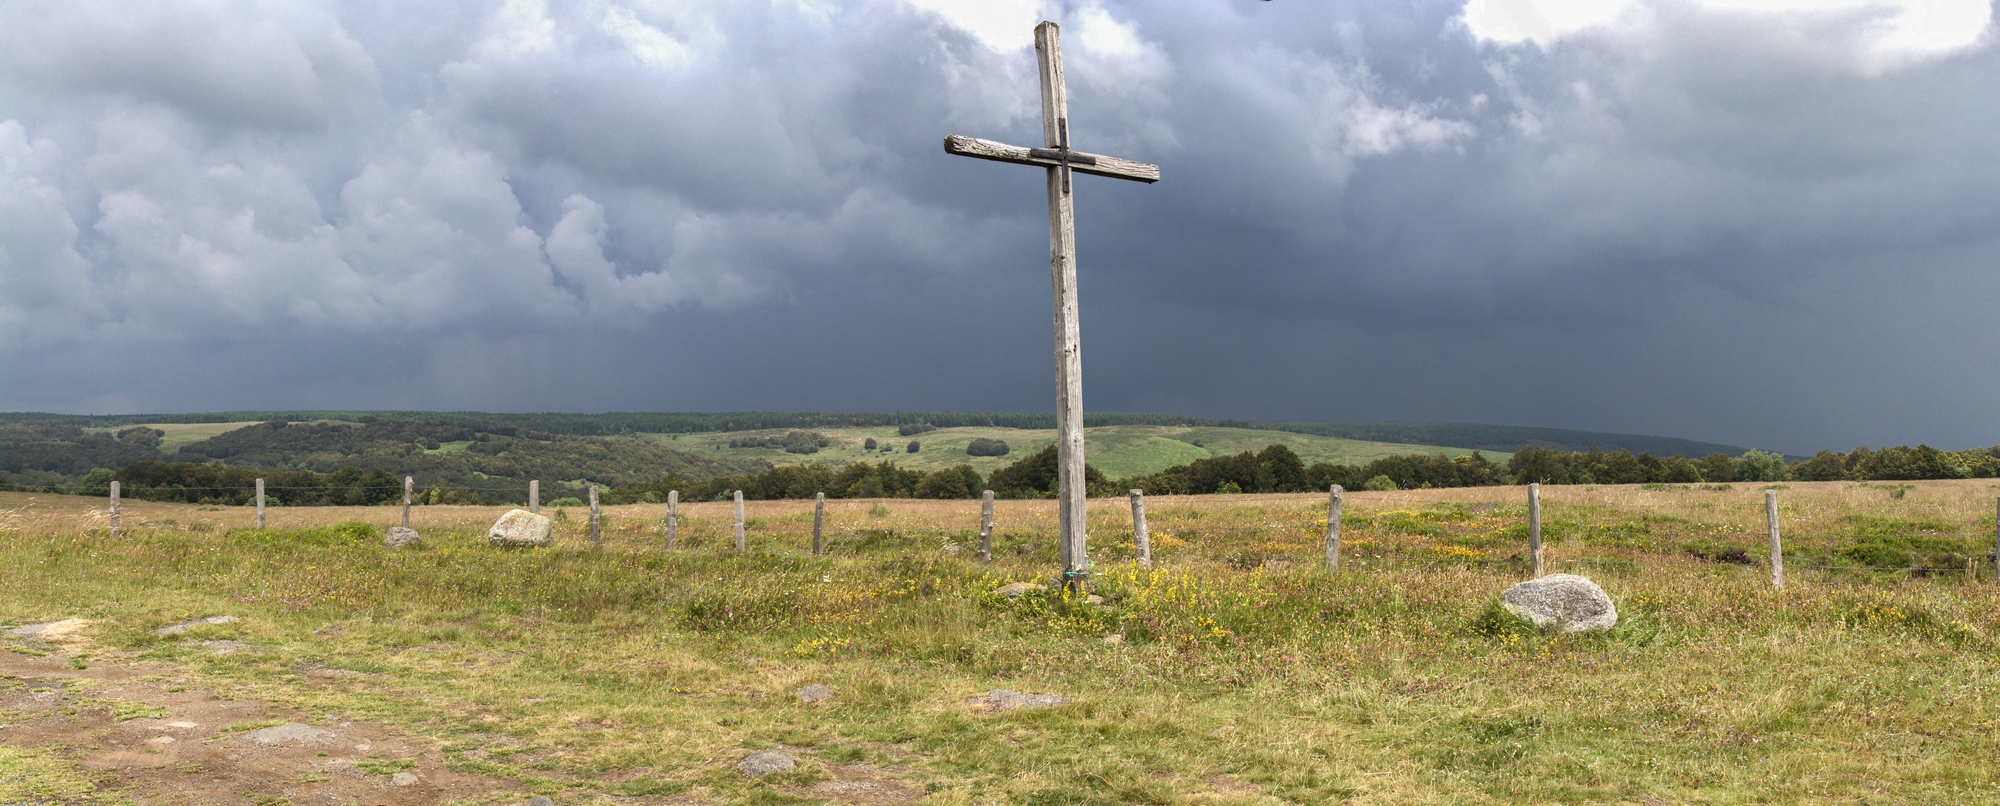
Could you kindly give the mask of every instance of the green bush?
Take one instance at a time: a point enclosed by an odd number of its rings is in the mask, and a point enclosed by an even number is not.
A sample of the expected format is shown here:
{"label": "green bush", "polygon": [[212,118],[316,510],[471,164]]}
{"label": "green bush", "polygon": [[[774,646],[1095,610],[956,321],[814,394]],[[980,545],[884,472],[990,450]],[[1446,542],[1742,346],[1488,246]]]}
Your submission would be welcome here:
{"label": "green bush", "polygon": [[966,453],[970,456],[1004,456],[1010,452],[1010,448],[1005,441],[987,438],[976,438],[971,440],[966,449]]}
{"label": "green bush", "polygon": [[549,506],[563,507],[572,506],[583,506],[584,502],[580,499],[576,497],[563,497],[547,502]]}
{"label": "green bush", "polygon": [[907,444],[906,453],[914,454],[919,452],[920,448],[920,442],[913,440]]}
{"label": "green bush", "polygon": [[1792,476],[1791,469],[1780,454],[1756,450],[1752,450],[1745,453],[1737,462],[1737,480],[1749,482],[1778,482],[1791,480]]}
{"label": "green bush", "polygon": [[1369,491],[1394,491],[1398,489],[1398,485],[1391,479],[1385,475],[1378,475],[1369,479],[1363,484],[1362,489]]}

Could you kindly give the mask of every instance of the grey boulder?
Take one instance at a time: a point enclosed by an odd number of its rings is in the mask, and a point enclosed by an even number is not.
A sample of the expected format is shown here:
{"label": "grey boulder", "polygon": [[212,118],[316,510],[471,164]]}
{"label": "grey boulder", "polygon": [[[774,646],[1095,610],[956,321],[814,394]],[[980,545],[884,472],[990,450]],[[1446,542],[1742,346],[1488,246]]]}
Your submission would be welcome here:
{"label": "grey boulder", "polygon": [[260,745],[296,745],[315,746],[331,742],[336,737],[332,732],[298,723],[287,723],[281,725],[250,731],[243,736],[253,743]]}
{"label": "grey boulder", "polygon": [[1540,629],[1556,628],[1571,633],[1611,630],[1617,622],[1617,614],[1612,601],[1603,589],[1583,576],[1571,574],[1553,574],[1517,584],[1505,590],[1501,597],[1502,606],[1511,613],[1530,620]]}
{"label": "grey boulder", "polygon": [[737,765],[740,772],[747,778],[757,778],[774,773],[795,768],[797,763],[794,757],[781,751],[773,750],[763,750],[752,754],[744,759]]}
{"label": "grey boulder", "polygon": [[400,526],[394,526],[389,529],[383,541],[384,548],[397,549],[414,546],[419,543],[420,538],[417,532],[411,528]]}
{"label": "grey boulder", "polygon": [[551,523],[548,518],[519,509],[512,509],[503,515],[490,530],[488,535],[489,545],[505,547],[544,547],[552,544]]}
{"label": "grey boulder", "polygon": [[990,713],[1058,706],[1072,701],[1069,697],[1046,694],[1026,694],[1003,689],[995,689],[984,694],[968,698],[968,705],[972,711],[979,713]]}

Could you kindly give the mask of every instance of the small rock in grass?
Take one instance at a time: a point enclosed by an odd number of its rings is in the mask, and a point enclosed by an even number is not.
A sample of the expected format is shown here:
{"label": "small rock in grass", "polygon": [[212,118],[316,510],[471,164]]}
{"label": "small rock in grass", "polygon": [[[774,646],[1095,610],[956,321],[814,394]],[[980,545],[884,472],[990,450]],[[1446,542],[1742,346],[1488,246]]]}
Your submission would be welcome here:
{"label": "small rock in grass", "polygon": [[245,738],[258,745],[276,745],[293,743],[311,746],[325,743],[333,738],[332,732],[299,723],[287,723],[282,725],[251,731],[245,734]]}
{"label": "small rock in grass", "polygon": [[183,634],[197,627],[207,625],[218,625],[232,623],[239,621],[238,617],[230,615],[219,615],[210,617],[193,619],[177,623],[160,628],[155,631],[156,635],[167,636]]}
{"label": "small rock in grass", "polygon": [[31,636],[46,639],[58,638],[72,634],[88,626],[89,621],[72,618],[57,621],[25,625],[8,630],[11,635],[22,636]]}
{"label": "small rock in grass", "polygon": [[395,526],[389,529],[383,541],[383,547],[390,549],[397,549],[416,546],[420,541],[420,537],[416,531],[407,527]]}
{"label": "small rock in grass", "polygon": [[411,772],[396,772],[391,776],[390,782],[393,786],[402,787],[412,786],[419,783],[419,777]]}
{"label": "small rock in grass", "polygon": [[550,520],[546,517],[519,509],[512,509],[503,515],[488,532],[489,545],[500,547],[545,547],[552,543]]}
{"label": "small rock in grass", "polygon": [[554,802],[549,797],[537,795],[531,798],[520,806],[555,806]]}
{"label": "small rock in grass", "polygon": [[1511,613],[1531,620],[1537,628],[1557,627],[1564,632],[1586,632],[1611,630],[1617,622],[1617,615],[1610,597],[1597,585],[1583,576],[1571,574],[1553,574],[1514,585],[1503,592],[1501,599],[1502,606]]}
{"label": "small rock in grass", "polygon": [[174,743],[176,740],[170,736],[157,736],[146,740],[147,744],[165,745]]}
{"label": "small rock in grass", "polygon": [[741,761],[737,766],[740,772],[747,778],[757,778],[774,773],[792,769],[797,766],[796,759],[790,755],[776,750],[763,750],[752,754]]}
{"label": "small rock in grass", "polygon": [[1002,689],[997,689],[968,699],[968,704],[973,711],[984,713],[1050,707],[1064,704],[1070,702],[1071,698],[1056,695],[1042,694],[1024,694]]}
{"label": "small rock in grass", "polygon": [[1044,586],[1037,583],[1027,582],[1016,582],[1004,586],[994,591],[998,594],[1011,599],[1017,599],[1028,592],[1041,592],[1047,590]]}
{"label": "small rock in grass", "polygon": [[830,700],[834,695],[834,690],[825,685],[815,683],[803,687],[798,690],[797,695],[802,702],[812,703]]}

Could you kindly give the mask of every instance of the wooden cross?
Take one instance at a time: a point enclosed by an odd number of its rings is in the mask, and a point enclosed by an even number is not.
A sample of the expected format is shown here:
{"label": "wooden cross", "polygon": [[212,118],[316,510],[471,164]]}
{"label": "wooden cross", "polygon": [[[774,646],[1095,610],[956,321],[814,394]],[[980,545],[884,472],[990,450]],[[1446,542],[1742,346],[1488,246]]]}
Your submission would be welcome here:
{"label": "wooden cross", "polygon": [[1160,179],[1160,168],[1154,165],[1072,150],[1070,146],[1058,24],[1044,20],[1034,29],[1039,63],[1045,148],[1027,148],[959,135],[946,136],[943,148],[951,154],[1044,167],[1047,173],[1058,402],[1058,451],[1060,550],[1066,588],[1078,592],[1089,567],[1085,544],[1086,501],[1080,342],[1070,173],[1075,172],[1151,183]]}

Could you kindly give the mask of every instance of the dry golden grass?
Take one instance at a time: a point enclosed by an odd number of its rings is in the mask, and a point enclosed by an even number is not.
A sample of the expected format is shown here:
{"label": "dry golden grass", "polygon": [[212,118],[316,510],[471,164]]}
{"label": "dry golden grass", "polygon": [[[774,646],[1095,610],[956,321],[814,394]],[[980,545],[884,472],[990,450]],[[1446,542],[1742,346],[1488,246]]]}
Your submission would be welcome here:
{"label": "dry golden grass", "polygon": [[[252,511],[126,502],[121,539],[108,538],[99,500],[0,493],[0,620],[90,617],[104,647],[281,702],[399,724],[436,739],[463,768],[516,778],[565,802],[789,802],[830,796],[825,777],[860,763],[927,793],[931,803],[1544,803],[1984,803],[1993,801],[2000,586],[1944,568],[1897,572],[1808,567],[1868,541],[1908,540],[1925,552],[1977,559],[1993,546],[1994,482],[1791,483],[1781,490],[1788,546],[1800,551],[1785,591],[1771,591],[1763,568],[1697,561],[1687,546],[1738,547],[1762,557],[1763,491],[1741,483],[1728,490],[1554,487],[1543,490],[1552,569],[1585,571],[1611,591],[1623,618],[1610,635],[1550,637],[1492,615],[1493,597],[1520,576],[1525,495],[1519,487],[1348,494],[1342,572],[1319,568],[1325,495],[1160,497],[1147,500],[1159,565],[1133,565],[1126,500],[1091,502],[1098,606],[1051,594],[1010,601],[991,594],[1001,583],[1053,574],[1052,502],[999,502],[994,563],[971,563],[979,502],[829,501],[830,557],[809,557],[811,502],[747,502],[749,555],[735,554],[728,501],[683,505],[680,551],[662,551],[664,505],[608,506],[605,548],[584,545],[585,511],[568,508],[554,550],[492,551],[480,539],[502,507],[416,507],[425,548],[391,553],[333,526],[398,523],[398,508],[272,509],[270,534],[251,533]],[[964,698],[1000,687],[1076,697],[1060,709],[976,714]],[[792,777],[746,782],[729,766],[752,749],[789,746],[805,763]],[[245,619],[171,640],[150,633],[159,623],[226,612]],[[834,686],[834,702],[809,707],[791,694],[808,681]],[[238,639],[260,650],[211,656],[193,640]],[[362,674],[306,676],[307,663]]]}

